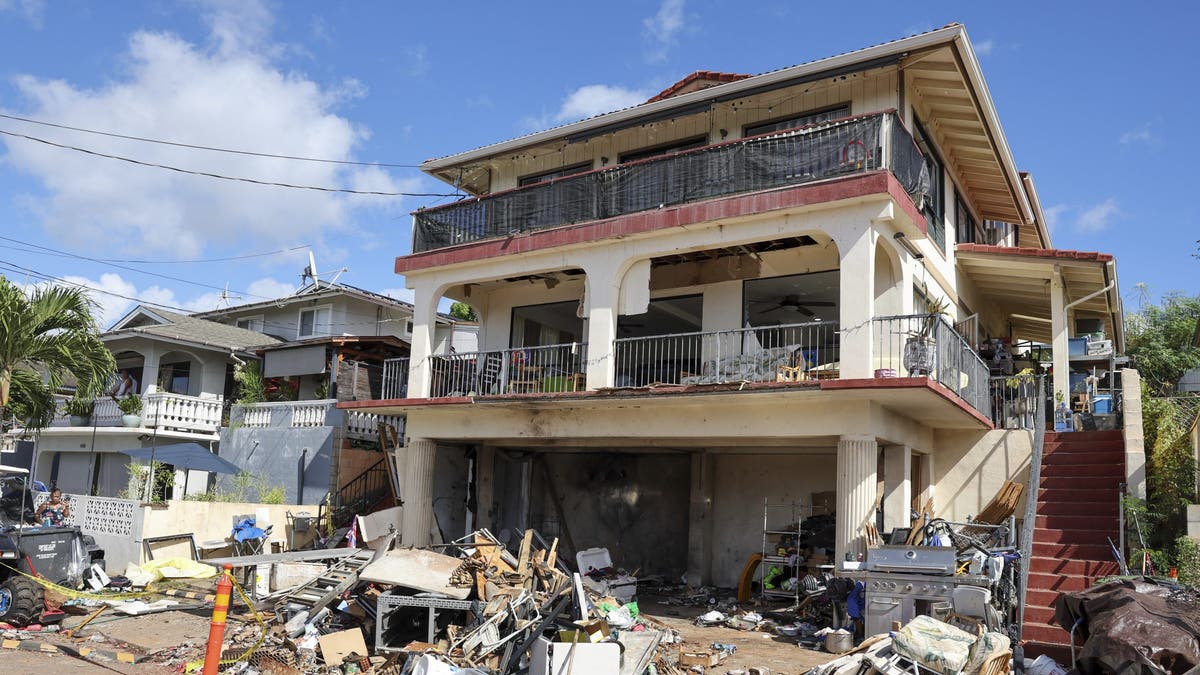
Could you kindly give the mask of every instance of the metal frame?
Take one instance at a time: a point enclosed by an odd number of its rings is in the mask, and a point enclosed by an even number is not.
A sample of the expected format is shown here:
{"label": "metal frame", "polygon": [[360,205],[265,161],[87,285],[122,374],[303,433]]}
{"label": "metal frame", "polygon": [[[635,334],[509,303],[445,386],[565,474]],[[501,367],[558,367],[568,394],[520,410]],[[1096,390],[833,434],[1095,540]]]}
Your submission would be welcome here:
{"label": "metal frame", "polygon": [[153,552],[150,545],[154,544],[175,541],[181,541],[186,540],[190,545],[192,557],[192,561],[199,561],[199,556],[194,537],[194,533],[186,533],[153,537],[147,537],[142,539],[143,549],[147,560],[154,560]]}
{"label": "metal frame", "polygon": [[377,652],[401,652],[401,647],[388,645],[385,641],[385,618],[390,611],[400,607],[423,607],[428,609],[427,641],[431,643],[435,641],[437,631],[436,620],[439,610],[471,611],[480,617],[486,604],[476,600],[456,600],[448,598],[432,596],[408,596],[383,594],[378,598],[376,608],[375,634],[376,642],[375,647]]}

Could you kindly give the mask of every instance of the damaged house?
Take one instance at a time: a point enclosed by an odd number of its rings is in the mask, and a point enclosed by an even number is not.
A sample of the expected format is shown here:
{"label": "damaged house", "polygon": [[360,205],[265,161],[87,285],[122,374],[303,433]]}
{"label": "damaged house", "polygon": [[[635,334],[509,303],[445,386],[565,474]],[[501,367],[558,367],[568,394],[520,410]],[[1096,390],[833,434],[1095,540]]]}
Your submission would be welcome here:
{"label": "damaged house", "polygon": [[[602,545],[624,569],[734,587],[750,554],[764,551],[764,531],[825,517],[808,548],[810,566],[862,560],[869,532],[909,527],[914,507],[957,522],[981,513],[1008,480],[1026,484],[1056,399],[1104,416],[1118,407],[1122,316],[1112,255],[1054,249],[1031,177],[1019,171],[965,30],[957,24],[916,36],[756,76],[699,71],[638,106],[425,162],[422,170],[473,197],[415,212],[412,250],[394,262],[415,296],[407,389],[403,395],[339,403],[345,410],[407,416],[403,445],[397,451],[406,545],[427,545],[432,531],[451,539],[480,526],[502,535],[532,527],[573,553]],[[438,302],[445,296],[470,304],[481,319],[478,351],[449,350],[435,340]],[[1115,471],[1137,491],[1139,464],[1117,451]],[[1063,542],[1093,526],[1039,522]],[[1045,393],[1012,378],[1047,373]],[[765,506],[786,505],[777,525]]]}

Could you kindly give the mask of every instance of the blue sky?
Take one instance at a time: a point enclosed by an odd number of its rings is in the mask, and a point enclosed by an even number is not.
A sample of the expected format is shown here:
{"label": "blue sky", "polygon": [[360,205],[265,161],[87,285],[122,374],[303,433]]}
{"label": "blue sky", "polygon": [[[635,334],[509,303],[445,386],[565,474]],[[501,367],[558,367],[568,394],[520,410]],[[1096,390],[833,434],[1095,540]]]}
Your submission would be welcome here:
{"label": "blue sky", "polygon": [[[1200,132],[1193,120],[1200,48],[1192,33],[1200,13],[1184,4],[1044,3],[1040,6],[985,3],[858,4],[852,13],[835,4],[675,0],[594,4],[554,2],[493,3],[141,2],[103,3],[0,0],[0,112],[119,133],[264,152],[408,165],[637,102],[696,69],[757,73],[847,51],[960,21],[971,35],[1019,166],[1035,175],[1057,246],[1116,253],[1127,308],[1136,308],[1140,282],[1156,297],[1166,291],[1200,292],[1200,262],[1192,257],[1200,231],[1194,189]],[[225,285],[247,302],[275,296],[297,286],[305,251],[233,261],[177,262],[263,253],[311,244],[321,270],[348,267],[342,281],[403,296],[403,281],[391,272],[393,257],[409,251],[410,210],[437,199],[358,197],[228,183],[120,163],[5,136],[0,141],[0,237],[0,261],[124,295],[188,309],[212,309]],[[413,169],[331,165],[218,154],[95,136],[0,119],[0,129],[163,164],[274,181],[395,192],[442,192],[446,189]],[[28,243],[94,259],[176,261],[169,264],[103,263],[40,252]],[[113,295],[99,295],[106,321],[120,316],[131,303]]]}

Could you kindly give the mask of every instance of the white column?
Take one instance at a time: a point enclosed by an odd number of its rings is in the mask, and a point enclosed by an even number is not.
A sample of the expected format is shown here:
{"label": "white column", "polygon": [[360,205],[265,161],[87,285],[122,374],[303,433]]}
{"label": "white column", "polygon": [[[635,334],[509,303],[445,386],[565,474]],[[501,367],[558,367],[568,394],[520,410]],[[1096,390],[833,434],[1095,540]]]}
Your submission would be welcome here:
{"label": "white column", "polygon": [[437,312],[437,304],[440,299],[437,289],[429,285],[417,285],[414,291],[413,325],[409,366],[408,398],[428,398],[431,393],[431,379],[432,369],[430,359],[433,347]]}
{"label": "white column", "polygon": [[616,337],[619,294],[619,279],[615,278],[613,270],[605,266],[599,269],[587,271],[587,289],[586,293],[588,346],[587,350],[586,385],[589,390],[612,387],[615,383],[615,374],[614,341]]}
{"label": "white column", "polygon": [[1052,342],[1053,362],[1053,389],[1056,396],[1061,393],[1068,405],[1070,405],[1069,368],[1069,349],[1068,340],[1069,336],[1065,306],[1065,291],[1060,270],[1056,267],[1052,274],[1050,286]]}
{"label": "white column", "polygon": [[877,486],[878,445],[874,438],[845,436],[838,441],[837,458],[837,505],[835,530],[836,564],[840,567],[848,552],[855,561],[860,554],[866,554],[862,525],[873,517]]}
{"label": "white column", "polygon": [[144,361],[143,365],[141,387],[141,395],[144,396],[148,393],[156,390],[158,377],[158,373],[160,362],[160,356],[158,350],[153,346],[149,346],[143,354]]}
{"label": "white column", "polygon": [[873,229],[867,221],[860,227],[847,227],[843,236],[836,241],[840,257],[839,293],[840,327],[841,378],[853,379],[873,377],[874,365],[872,354],[872,318],[874,314],[874,295],[873,291],[874,271],[873,263],[874,255]]}
{"label": "white column", "polygon": [[404,504],[402,521],[401,544],[407,547],[424,547],[430,543],[430,533],[434,523],[433,512],[433,478],[436,455],[436,442],[428,439],[409,439],[407,445],[400,450],[401,468],[403,474],[401,498]]}
{"label": "white column", "polygon": [[687,578],[689,586],[696,587],[707,585],[711,582],[711,566],[713,542],[712,532],[713,526],[712,522],[714,469],[714,458],[704,450],[693,454],[691,458],[691,477],[687,565]]}
{"label": "white column", "polygon": [[884,520],[884,529],[890,532],[894,528],[909,527],[911,506],[911,459],[912,453],[909,447],[901,445],[884,447],[884,476],[885,488],[883,504]]}

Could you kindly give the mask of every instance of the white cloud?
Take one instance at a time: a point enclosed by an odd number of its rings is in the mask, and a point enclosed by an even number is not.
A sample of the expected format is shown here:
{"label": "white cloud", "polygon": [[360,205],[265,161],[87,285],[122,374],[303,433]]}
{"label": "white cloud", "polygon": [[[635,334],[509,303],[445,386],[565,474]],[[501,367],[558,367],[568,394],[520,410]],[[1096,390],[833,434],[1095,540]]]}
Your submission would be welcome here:
{"label": "white cloud", "polygon": [[994,40],[988,39],[979,42],[974,45],[974,49],[977,55],[984,56],[990,55],[996,46]]}
{"label": "white cloud", "polygon": [[654,93],[648,90],[632,89],[616,86],[600,84],[584,85],[567,95],[555,117],[556,122],[567,122],[586,118],[643,103]]}
{"label": "white cloud", "polygon": [[1113,198],[1110,198],[1080,213],[1076,221],[1076,227],[1080,230],[1086,232],[1097,232],[1107,229],[1113,219],[1121,214],[1117,201]]}
{"label": "white cloud", "polygon": [[45,10],[46,4],[45,0],[0,0],[0,12],[13,12],[18,13],[34,28],[39,30],[43,27]]}
{"label": "white cloud", "polygon": [[[21,75],[14,83],[27,100],[22,109],[5,111],[69,125],[214,146],[337,159],[351,159],[370,133],[334,112],[345,99],[363,94],[362,85],[352,80],[327,87],[273,63],[279,48],[267,43],[271,18],[260,4],[228,0],[203,4],[212,44],[200,47],[172,34],[140,31],[130,36],[124,70],[99,88],[89,89],[64,81]],[[46,192],[22,196],[18,201],[39,218],[51,237],[82,247],[188,258],[201,253],[210,241],[235,242],[243,246],[309,241],[315,245],[344,236],[359,211],[400,212],[399,200],[259,186],[180,174],[89,156],[20,139],[6,139],[8,164],[37,178]],[[420,179],[395,180],[379,169],[293,161],[188,150],[116,139],[21,127],[18,131],[137,159],[227,175],[317,186],[365,186],[385,192],[406,191]]]}
{"label": "white cloud", "polygon": [[1046,219],[1046,226],[1052,231],[1056,228],[1061,221],[1064,213],[1071,208],[1065,204],[1056,204],[1044,209],[1044,215]]}
{"label": "white cloud", "polygon": [[415,45],[405,48],[404,52],[408,65],[407,70],[408,74],[414,77],[420,77],[428,73],[431,64],[429,60],[427,47],[424,45]]}
{"label": "white cloud", "polygon": [[648,43],[646,55],[647,61],[652,63],[665,61],[669,52],[677,43],[677,37],[679,33],[685,26],[685,14],[684,10],[685,0],[663,0],[657,12],[652,16],[643,19],[643,33]]}
{"label": "white cloud", "polygon": [[1146,124],[1138,128],[1123,133],[1118,140],[1123,145],[1130,145],[1136,143],[1152,143],[1155,139],[1152,133],[1150,124]]}

